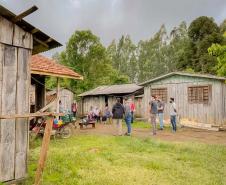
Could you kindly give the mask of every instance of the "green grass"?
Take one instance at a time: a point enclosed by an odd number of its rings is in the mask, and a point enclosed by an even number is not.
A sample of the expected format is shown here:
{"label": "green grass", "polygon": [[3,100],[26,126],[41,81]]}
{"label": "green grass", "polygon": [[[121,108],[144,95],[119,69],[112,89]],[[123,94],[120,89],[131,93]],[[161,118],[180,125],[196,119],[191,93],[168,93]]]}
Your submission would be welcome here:
{"label": "green grass", "polygon": [[[57,139],[51,141],[47,163],[44,171],[42,184],[45,185],[130,185],[202,185],[222,185],[226,184],[226,147],[218,145],[210,145],[195,143],[171,143],[148,139],[140,139],[132,137],[95,136],[94,136],[80,135],[65,140]],[[29,177],[26,184],[31,185],[33,182],[38,158],[40,150],[40,139],[33,143],[31,143],[29,163]]]}

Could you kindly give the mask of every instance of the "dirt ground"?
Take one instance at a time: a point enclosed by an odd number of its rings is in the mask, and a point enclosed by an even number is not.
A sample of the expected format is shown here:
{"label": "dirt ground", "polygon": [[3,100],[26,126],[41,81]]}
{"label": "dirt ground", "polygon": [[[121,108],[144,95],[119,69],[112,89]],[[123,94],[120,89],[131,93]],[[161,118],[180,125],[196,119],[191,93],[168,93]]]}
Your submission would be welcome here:
{"label": "dirt ground", "polygon": [[[194,142],[199,142],[209,144],[217,144],[226,145],[226,131],[220,131],[218,132],[214,131],[210,131],[198,129],[186,128],[180,128],[176,133],[172,133],[169,129],[166,129],[162,131],[158,130],[157,135],[153,136],[151,131],[151,127],[150,129],[145,128],[145,129],[138,128],[134,128],[132,132],[132,137],[147,138],[155,138],[161,140],[176,142],[187,142],[185,141],[191,142],[196,141]],[[113,126],[111,125],[96,124],[96,128],[92,129],[90,125],[86,128],[82,129],[78,128],[75,130],[75,134],[84,134],[105,135],[114,135],[115,130]],[[123,128],[123,131],[126,132],[126,128]]]}

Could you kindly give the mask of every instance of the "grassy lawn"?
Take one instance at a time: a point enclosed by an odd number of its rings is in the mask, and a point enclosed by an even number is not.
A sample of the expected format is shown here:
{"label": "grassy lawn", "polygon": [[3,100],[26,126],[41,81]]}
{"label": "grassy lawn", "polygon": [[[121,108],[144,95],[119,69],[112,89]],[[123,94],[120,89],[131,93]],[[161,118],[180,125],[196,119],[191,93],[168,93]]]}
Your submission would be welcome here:
{"label": "grassy lawn", "polygon": [[[43,185],[132,185],[188,185],[221,185],[226,184],[226,147],[218,145],[210,145],[195,143],[170,143],[149,139],[139,139],[132,137],[95,136],[94,136],[81,135],[71,137],[73,138],[63,140],[61,139],[51,140],[51,144],[46,167],[44,172]],[[29,177],[26,183],[31,185],[34,179],[37,161],[40,150],[40,139],[33,143],[31,143],[29,165]]]}

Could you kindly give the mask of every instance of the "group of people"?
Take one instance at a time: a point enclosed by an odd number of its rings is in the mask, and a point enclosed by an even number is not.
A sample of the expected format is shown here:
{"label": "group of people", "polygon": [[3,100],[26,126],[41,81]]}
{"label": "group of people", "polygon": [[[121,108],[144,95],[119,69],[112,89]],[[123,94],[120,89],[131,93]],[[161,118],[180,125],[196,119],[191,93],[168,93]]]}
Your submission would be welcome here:
{"label": "group of people", "polygon": [[[127,128],[127,133],[126,131],[125,135],[130,136],[132,131],[132,127],[131,125],[133,122],[135,109],[135,105],[132,99],[125,98],[123,103],[121,103],[121,99],[117,98],[115,103],[112,108],[112,110],[109,109],[108,105],[106,105],[104,110],[102,113],[101,110],[97,107],[95,107],[91,106],[88,114],[88,118],[90,119],[94,119],[98,122],[107,123],[107,122],[111,123],[112,120],[114,127],[115,125],[116,134],[119,135],[123,135],[122,130],[122,122],[123,118],[124,118]],[[160,97],[153,95],[151,96],[151,100],[149,103],[150,121],[152,125],[152,134],[156,136],[157,130],[157,119],[158,117],[160,127],[160,131],[164,129],[164,113],[165,105],[163,101],[162,101]],[[177,127],[176,120],[177,114],[177,110],[176,105],[173,98],[171,96],[170,101],[170,111],[169,109],[170,115],[170,120],[172,127],[172,131],[176,133]],[[71,107],[71,110],[74,116],[76,116],[77,108],[78,110],[77,103],[74,101]],[[60,103],[61,105],[61,100]]]}
{"label": "group of people", "polygon": [[[129,99],[125,98],[125,100],[124,105],[121,104],[119,98],[117,98],[117,100],[115,104],[112,109],[113,119],[113,124],[115,125],[116,129],[117,135],[122,135],[122,121],[123,117],[124,117],[127,127],[127,132],[124,134],[130,136],[132,131],[131,124],[133,121],[133,114],[135,110],[135,106],[133,102]],[[156,135],[157,131],[157,125],[156,121],[158,116],[160,126],[160,130],[164,130],[164,111],[165,105],[163,101],[158,97],[153,95],[150,102],[149,103],[150,121],[152,125],[152,131],[153,135]],[[174,102],[174,98],[170,97],[170,120],[172,127],[172,131],[176,133],[177,127],[176,122],[177,112],[176,103]]]}
{"label": "group of people", "polygon": [[[158,97],[153,95],[149,104],[150,108],[150,120],[152,125],[152,129],[153,135],[156,135],[157,127],[156,121],[157,117],[159,118],[160,128],[160,130],[163,130],[164,128],[164,120],[163,122],[164,114],[164,110],[165,106],[163,101]],[[171,97],[170,100],[170,120],[172,127],[172,131],[175,132],[176,132],[177,128],[176,122],[177,112],[176,103],[174,102],[174,98]]]}

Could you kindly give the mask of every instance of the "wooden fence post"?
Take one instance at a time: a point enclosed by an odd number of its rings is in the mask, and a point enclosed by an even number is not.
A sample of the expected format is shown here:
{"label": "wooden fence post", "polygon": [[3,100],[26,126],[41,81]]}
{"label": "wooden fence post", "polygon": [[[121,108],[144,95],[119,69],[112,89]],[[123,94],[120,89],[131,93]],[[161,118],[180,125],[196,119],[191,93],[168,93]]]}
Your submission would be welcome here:
{"label": "wooden fence post", "polygon": [[37,185],[40,185],[41,180],[43,171],[45,164],[46,159],[47,157],[47,153],[49,145],[51,134],[53,121],[53,117],[51,115],[50,119],[47,120],[47,124],[46,125],[43,139],[42,144],[40,155],[40,156],[37,169],[35,179],[35,183],[33,184]]}

